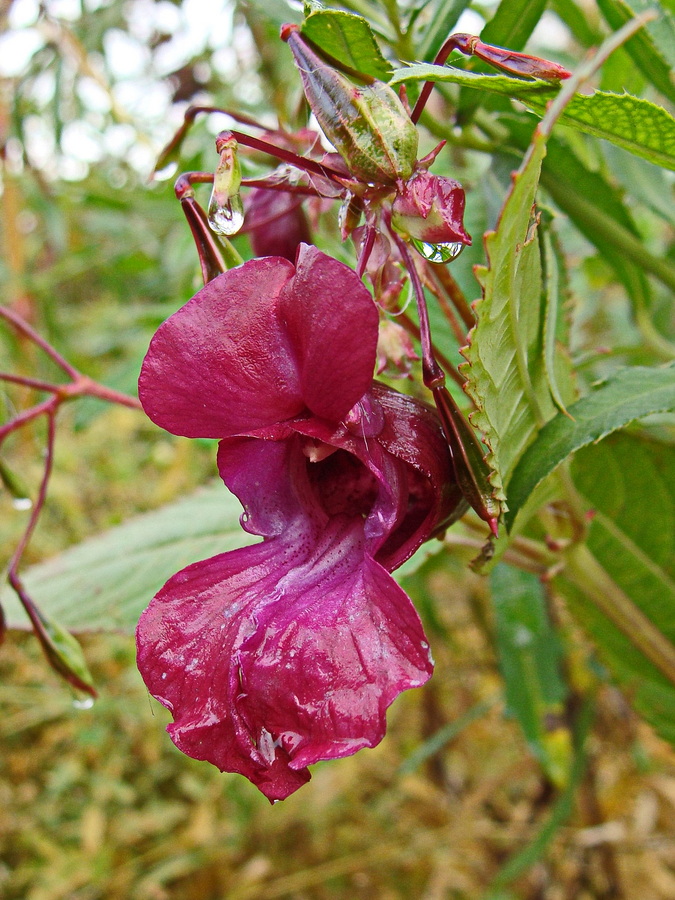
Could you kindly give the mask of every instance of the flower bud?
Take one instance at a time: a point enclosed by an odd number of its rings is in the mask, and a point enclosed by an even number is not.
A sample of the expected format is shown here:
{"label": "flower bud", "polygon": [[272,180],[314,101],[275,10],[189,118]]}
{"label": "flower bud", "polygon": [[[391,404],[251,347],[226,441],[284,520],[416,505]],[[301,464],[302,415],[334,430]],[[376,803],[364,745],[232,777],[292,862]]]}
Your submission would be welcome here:
{"label": "flower bud", "polygon": [[287,25],[282,28],[281,37],[288,42],[301,76],[307,101],[326,136],[339,152],[352,174],[366,182],[393,185],[399,180],[407,180],[412,175],[417,155],[418,137],[416,129],[397,94],[385,83],[362,76],[368,82],[359,88],[353,85],[348,78],[324,62],[295,26]]}
{"label": "flower bud", "polygon": [[396,231],[410,239],[425,257],[433,262],[447,262],[459,253],[464,245],[471,245],[471,238],[464,229],[463,220],[465,201],[464,191],[459,183],[449,178],[432,174],[421,168],[400,188],[392,207],[392,225]]}
{"label": "flower bud", "polygon": [[311,243],[309,228],[301,203],[302,197],[282,191],[256,188],[251,193],[246,206],[246,226],[250,236],[251,246],[256,257],[269,256],[281,256],[294,263],[298,247],[302,243]]}

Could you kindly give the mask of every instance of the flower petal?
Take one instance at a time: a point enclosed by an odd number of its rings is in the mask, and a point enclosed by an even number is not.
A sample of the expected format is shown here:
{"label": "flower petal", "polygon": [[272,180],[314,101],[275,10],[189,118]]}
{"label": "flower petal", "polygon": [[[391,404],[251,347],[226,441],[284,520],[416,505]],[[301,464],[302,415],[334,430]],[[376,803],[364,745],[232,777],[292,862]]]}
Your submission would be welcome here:
{"label": "flower petal", "polygon": [[139,378],[139,396],[146,412],[153,421],[170,432],[190,437],[221,437],[260,425],[270,424],[298,414],[304,408],[295,362],[277,314],[278,301],[282,288],[293,276],[293,267],[287,260],[271,257],[250,261],[217,277],[202,289],[186,304],[161,325],[152,340]]}
{"label": "flower petal", "polygon": [[[282,799],[308,779],[307,766],[319,760],[344,756],[378,743],[384,735],[386,709],[401,691],[425,682],[433,669],[421,624],[409,598],[369,552],[369,519],[393,503],[390,492],[366,466],[342,449],[315,464],[303,453],[307,438],[296,433],[281,441],[231,438],[220,442],[219,457],[220,472],[244,503],[248,530],[267,536],[262,543],[196,563],[171,578],[142,616],[137,631],[138,665],[150,692],[172,712],[175,721],[168,729],[176,745],[190,756],[211,761],[222,770],[243,773],[271,799]],[[390,457],[394,473],[400,466]]]}
{"label": "flower petal", "polygon": [[211,761],[221,770],[245,774],[270,800],[283,799],[310,778],[305,767],[319,760],[345,756],[378,743],[385,733],[385,710],[402,690],[425,683],[433,669],[419,619],[408,597],[385,570],[363,552],[363,522],[338,515],[321,534],[294,528],[278,537],[192,565],[172,578],[142,616],[137,630],[138,666],[151,693],[173,713],[174,723],[167,728],[176,745],[190,756]]}
{"label": "flower petal", "polygon": [[149,417],[167,431],[191,437],[225,437],[282,422],[309,410],[315,415],[339,421],[369,387],[375,361],[378,313],[368,292],[353,270],[311,247],[301,244],[296,271],[288,261],[277,257],[254,259],[215,278],[159,328],[152,341],[139,379],[139,395]]}
{"label": "flower petal", "polygon": [[340,421],[369,388],[375,367],[379,314],[370,294],[353,270],[312,246],[301,245],[297,256],[295,277],[286,287],[281,309],[291,344],[296,354],[302,395],[308,408],[314,415],[334,421]]}

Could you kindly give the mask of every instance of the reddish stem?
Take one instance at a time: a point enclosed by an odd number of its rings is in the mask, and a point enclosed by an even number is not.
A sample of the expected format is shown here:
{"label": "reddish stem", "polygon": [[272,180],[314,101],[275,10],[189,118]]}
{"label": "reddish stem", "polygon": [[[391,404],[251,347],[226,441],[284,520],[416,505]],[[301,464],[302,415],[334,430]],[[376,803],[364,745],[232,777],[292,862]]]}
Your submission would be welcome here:
{"label": "reddish stem", "polygon": [[489,526],[493,534],[497,536],[498,505],[493,501],[486,468],[483,459],[483,450],[475,434],[445,386],[445,375],[435,356],[431,338],[427,307],[422,283],[406,243],[398,234],[390,230],[400,252],[404,263],[409,272],[417,301],[423,362],[423,378],[425,386],[432,391],[435,403],[451,453],[456,480],[465,498],[475,511]]}
{"label": "reddish stem", "polygon": [[193,183],[213,183],[214,177],[213,173],[189,172],[181,175],[175,183],[175,192],[190,228],[197,251],[204,284],[208,283],[216,277],[226,271],[227,267],[215,235],[209,226],[206,214],[201,206],[194,197],[194,192],[192,187]]}
{"label": "reddish stem", "polygon": [[[465,380],[458,370],[452,364],[448,358],[433,344],[434,354],[436,358],[455,383],[460,387],[464,386]],[[420,341],[420,330],[417,324],[410,318],[406,312],[401,312],[396,314],[397,321],[399,321],[405,330],[417,340]]]}
{"label": "reddish stem", "polygon": [[[475,35],[457,33],[449,37],[439,51],[434,61],[435,65],[444,65],[452,50],[458,50],[466,56],[474,56],[507,73],[550,81],[559,81],[570,77],[571,73],[559,64],[537,57],[484,43]],[[436,82],[426,81],[410,116],[413,123],[417,123]]]}
{"label": "reddish stem", "polygon": [[452,275],[447,266],[429,266],[437,280],[456,309],[463,321],[468,331],[475,325],[475,316],[461,289]]}
{"label": "reddish stem", "polygon": [[460,347],[464,345],[467,337],[466,332],[462,327],[457,317],[437,283],[430,278],[428,274],[429,266],[424,268],[426,277],[424,281],[426,287],[435,297],[441,310],[449,324]]}
{"label": "reddish stem", "polygon": [[105,402],[109,402],[137,410],[142,410],[142,406],[138,398],[123,393],[94,381],[85,375],[80,375],[75,383],[60,387],[59,394],[61,400],[73,399],[82,396],[89,396]]}
{"label": "reddish stem", "polygon": [[263,178],[242,178],[242,187],[258,188],[266,190],[273,190],[280,191],[305,197],[319,197],[329,199],[338,199],[340,194],[333,195],[325,194],[315,187],[309,184],[305,185],[299,185],[289,184],[278,180],[271,180],[276,176],[270,176],[270,180]]}
{"label": "reddish stem", "polygon": [[220,133],[216,138],[216,149],[220,154],[222,145],[225,141],[233,137],[240,143],[253,149],[259,150],[298,168],[305,171],[311,172],[335,182],[343,186],[345,181],[345,175],[337,170],[310,159],[306,159],[299,155],[266,141],[235,130],[227,130]]}
{"label": "reddish stem", "polygon": [[[184,125],[192,125],[198,114],[223,114],[228,116],[241,124],[247,125],[253,127],[266,131],[271,131],[251,117],[245,114],[231,111],[217,107],[196,105],[188,108],[184,115]],[[281,134],[286,134],[282,128],[273,129]]]}
{"label": "reddish stem", "polygon": [[79,374],[78,370],[74,367],[63,357],[20,316],[8,307],[0,306],[0,316],[10,323],[14,328],[28,338],[39,347],[67,374],[72,378],[77,378]]}
{"label": "reddish stem", "polygon": [[[55,435],[55,420],[57,405],[56,398],[51,398],[47,403],[51,405],[47,411],[48,426],[47,443],[45,457],[45,466],[36,501],[32,508],[30,518],[25,530],[11,558],[8,571],[8,578],[11,585],[19,595],[22,588],[17,572],[21,558],[33,533],[46,498],[47,488],[53,465],[53,450]],[[32,615],[27,608],[28,616]]]}
{"label": "reddish stem", "polygon": [[26,591],[18,572],[21,559],[33,534],[46,499],[48,485],[53,467],[55,435],[55,420],[57,408],[56,397],[50,399],[53,407],[47,414],[48,428],[45,455],[45,465],[36,501],[32,509],[29,521],[10,561],[8,572],[8,581],[20,600],[28,616],[45,655],[52,666],[73,686],[95,697],[96,692],[91,685],[81,680],[54,651],[54,646],[45,626],[45,622],[38,609]]}
{"label": "reddish stem", "polygon": [[410,276],[417,301],[423,369],[423,378],[425,386],[432,390],[445,384],[445,375],[435,356],[431,336],[431,332],[423,286],[417,270],[406,243],[395,231],[391,230],[392,236],[398,248],[406,268]]}
{"label": "reddish stem", "polygon": [[21,376],[10,373],[0,372],[0,380],[6,381],[17,384],[37,390],[47,391],[53,393],[58,392],[59,386],[54,384],[25,376]]}
{"label": "reddish stem", "polygon": [[366,268],[369,259],[372,252],[376,235],[376,229],[371,226],[367,226],[366,231],[366,236],[361,248],[356,267],[356,273],[360,279],[362,278]]}
{"label": "reddish stem", "polygon": [[48,414],[52,411],[55,411],[60,402],[57,396],[53,396],[48,399],[24,411],[16,416],[4,425],[0,427],[0,445],[12,431],[14,431],[43,414]]}
{"label": "reddish stem", "polygon": [[[426,81],[421,90],[410,117],[413,123],[417,123],[428,101],[428,99],[435,85],[435,81]],[[434,60],[434,65],[443,66],[453,50],[458,49],[455,36],[451,35],[441,47]]]}

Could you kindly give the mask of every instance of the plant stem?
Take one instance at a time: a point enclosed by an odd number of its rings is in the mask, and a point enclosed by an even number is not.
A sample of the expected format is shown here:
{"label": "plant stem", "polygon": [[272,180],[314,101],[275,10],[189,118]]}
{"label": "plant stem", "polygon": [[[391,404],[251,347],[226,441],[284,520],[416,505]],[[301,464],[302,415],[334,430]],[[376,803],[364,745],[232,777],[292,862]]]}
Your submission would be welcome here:
{"label": "plant stem", "polygon": [[0,306],[0,317],[5,319],[19,332],[28,338],[41,349],[67,374],[72,378],[77,378],[79,374],[78,370],[69,363],[40,335],[20,316],[7,306]]}
{"label": "plant stem", "polygon": [[671,683],[675,685],[675,647],[655,625],[635,606],[631,600],[618,586],[593,555],[587,546],[578,544],[568,551],[566,558],[565,576],[578,588],[591,599],[597,607],[659,670]]}

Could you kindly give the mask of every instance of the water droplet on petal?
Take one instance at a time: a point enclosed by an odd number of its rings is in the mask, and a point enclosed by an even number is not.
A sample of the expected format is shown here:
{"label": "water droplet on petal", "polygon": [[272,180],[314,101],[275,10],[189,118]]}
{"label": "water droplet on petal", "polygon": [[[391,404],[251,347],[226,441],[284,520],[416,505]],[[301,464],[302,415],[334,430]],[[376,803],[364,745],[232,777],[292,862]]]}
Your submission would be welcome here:
{"label": "water droplet on petal", "polygon": [[427,260],[433,263],[442,264],[450,262],[458,256],[465,246],[462,242],[452,242],[430,243],[415,239],[411,239],[413,244],[420,254]]}
{"label": "water droplet on petal", "polygon": [[244,209],[240,194],[235,194],[223,199],[215,189],[211,196],[208,211],[208,220],[212,230],[221,235],[228,236],[236,234],[241,228],[244,222]]}
{"label": "water droplet on petal", "polygon": [[25,497],[17,497],[12,500],[12,505],[15,510],[20,511],[26,511],[31,509],[33,505],[32,499]]}
{"label": "water droplet on petal", "polygon": [[92,708],[95,702],[93,697],[89,696],[84,696],[76,698],[72,701],[72,705],[75,709],[82,710],[87,710]]}

